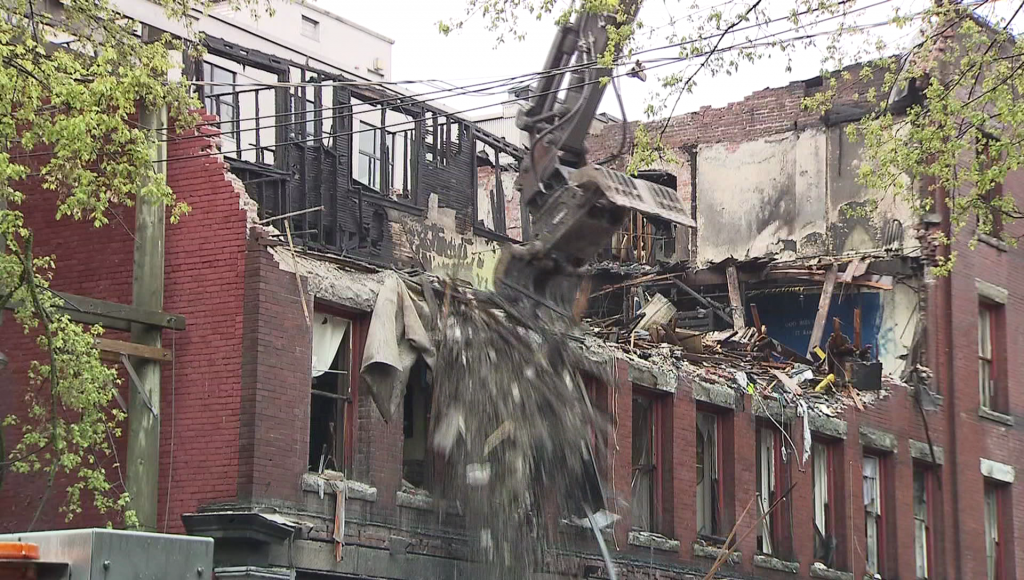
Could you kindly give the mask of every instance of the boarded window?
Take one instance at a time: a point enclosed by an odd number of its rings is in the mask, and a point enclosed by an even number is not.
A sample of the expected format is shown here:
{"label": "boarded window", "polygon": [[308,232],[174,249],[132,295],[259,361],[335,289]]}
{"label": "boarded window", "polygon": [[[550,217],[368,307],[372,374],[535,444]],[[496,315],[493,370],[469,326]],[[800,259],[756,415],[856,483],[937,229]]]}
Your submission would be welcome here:
{"label": "boarded window", "polygon": [[312,364],[312,386],[311,395],[308,468],[315,472],[321,472],[325,469],[344,471],[344,437],[347,406],[350,400],[351,338],[351,322],[345,319],[317,312],[313,317]]}
{"label": "boarded window", "polygon": [[720,532],[719,525],[721,512],[719,507],[718,438],[718,418],[713,413],[697,412],[696,466],[697,470],[697,518],[698,534],[705,536],[717,536]]}

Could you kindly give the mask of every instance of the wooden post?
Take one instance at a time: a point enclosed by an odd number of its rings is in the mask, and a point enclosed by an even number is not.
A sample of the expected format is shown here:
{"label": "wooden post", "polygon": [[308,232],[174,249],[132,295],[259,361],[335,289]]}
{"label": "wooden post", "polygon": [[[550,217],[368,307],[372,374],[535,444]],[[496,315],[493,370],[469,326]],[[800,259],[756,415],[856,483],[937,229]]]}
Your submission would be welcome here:
{"label": "wooden post", "polygon": [[826,274],[817,312],[809,344],[807,348],[807,355],[809,356],[815,347],[819,345],[822,337],[827,315],[831,302],[831,298],[837,278],[838,267],[834,263]]}
{"label": "wooden post", "polygon": [[[131,499],[131,506],[138,518],[140,528],[147,531],[157,531],[158,482],[160,435],[160,392],[161,362],[136,357],[131,360],[140,384],[132,384],[129,397],[127,486]],[[138,195],[136,202],[136,220],[133,271],[133,306],[158,311],[163,309],[165,251],[165,208],[163,202]],[[166,175],[167,146],[156,131],[167,128],[167,108],[153,109],[144,105],[140,109],[140,126],[153,132],[156,140],[151,153],[156,172]],[[161,328],[148,325],[133,323],[131,327],[132,343],[158,348],[162,347]]]}
{"label": "wooden post", "polygon": [[743,329],[745,325],[743,308],[739,286],[738,275],[735,265],[729,265],[726,271],[729,296],[732,309],[732,315],[734,330],[739,330]]}

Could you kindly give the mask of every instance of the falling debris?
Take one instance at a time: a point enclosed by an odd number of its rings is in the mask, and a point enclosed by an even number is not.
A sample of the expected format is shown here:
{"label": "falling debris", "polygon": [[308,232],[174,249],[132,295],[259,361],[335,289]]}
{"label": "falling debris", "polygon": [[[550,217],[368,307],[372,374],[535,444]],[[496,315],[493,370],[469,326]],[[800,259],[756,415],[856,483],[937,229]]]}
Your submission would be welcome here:
{"label": "falling debris", "polygon": [[536,310],[503,301],[500,297],[447,284],[426,301],[437,305],[432,313],[436,359],[433,365],[436,412],[432,418],[433,446],[445,459],[443,493],[462,503],[471,538],[479,538],[478,553],[492,564],[494,578],[529,578],[541,564],[544,551],[551,543],[543,519],[545,513],[558,513],[599,530],[619,517],[604,511],[604,499],[591,446],[592,435],[609,427],[589,404],[584,377],[607,383],[606,371],[585,357],[579,343],[540,319]]}

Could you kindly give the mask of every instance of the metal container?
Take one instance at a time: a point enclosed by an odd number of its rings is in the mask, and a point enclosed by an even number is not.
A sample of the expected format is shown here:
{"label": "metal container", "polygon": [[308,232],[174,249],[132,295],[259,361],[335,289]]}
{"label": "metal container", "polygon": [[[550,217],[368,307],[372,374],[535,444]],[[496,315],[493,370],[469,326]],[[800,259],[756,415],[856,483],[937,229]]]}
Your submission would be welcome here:
{"label": "metal container", "polygon": [[81,529],[0,535],[0,541],[29,542],[40,546],[40,562],[63,563],[68,564],[65,580],[212,580],[212,572],[214,544],[213,539],[188,536],[102,529]]}

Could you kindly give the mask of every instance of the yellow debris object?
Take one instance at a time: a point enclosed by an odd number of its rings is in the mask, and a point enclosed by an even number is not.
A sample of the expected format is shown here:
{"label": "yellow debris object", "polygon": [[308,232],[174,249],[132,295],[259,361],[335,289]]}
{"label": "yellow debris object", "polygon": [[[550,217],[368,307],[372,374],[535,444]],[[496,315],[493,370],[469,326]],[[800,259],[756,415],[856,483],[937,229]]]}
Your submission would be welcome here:
{"label": "yellow debris object", "polygon": [[832,385],[835,381],[835,374],[830,374],[822,380],[814,389],[815,392],[820,392],[824,390],[827,386]]}

